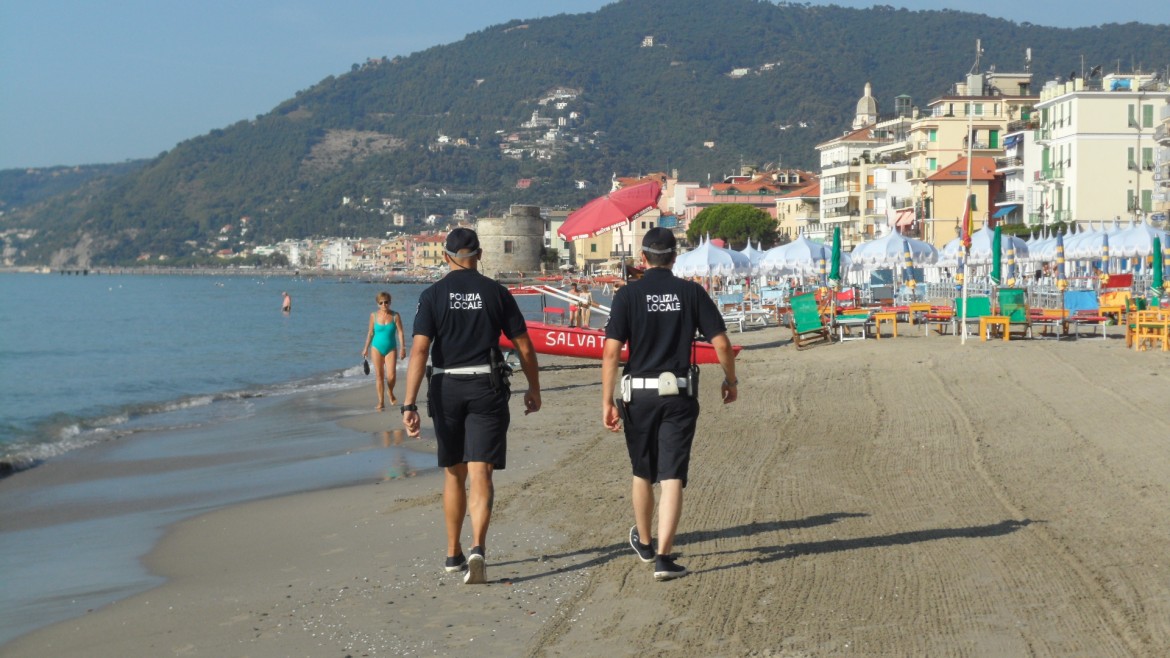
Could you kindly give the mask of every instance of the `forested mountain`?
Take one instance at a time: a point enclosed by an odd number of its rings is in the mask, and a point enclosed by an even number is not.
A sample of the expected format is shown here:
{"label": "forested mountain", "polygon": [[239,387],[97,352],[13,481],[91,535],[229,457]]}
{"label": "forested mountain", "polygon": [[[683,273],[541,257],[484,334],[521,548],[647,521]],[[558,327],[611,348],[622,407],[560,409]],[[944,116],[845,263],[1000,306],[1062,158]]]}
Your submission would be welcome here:
{"label": "forested mountain", "polygon": [[[576,205],[606,189],[611,176],[677,169],[683,178],[705,182],[736,170],[741,162],[817,169],[815,146],[847,129],[866,81],[872,83],[883,113],[892,111],[893,97],[908,93],[917,106],[946,93],[972,66],[977,37],[984,46],[981,68],[1022,71],[1025,49],[1031,47],[1036,84],[1100,63],[1107,70],[1164,69],[1169,61],[1170,26],[1132,24],[1070,30],[1045,27],[954,11],[866,10],[742,0],[622,0],[592,13],[506,23],[467,35],[463,40],[392,60],[374,59],[303,90],[268,113],[189,140],[127,174],[47,199],[1,197],[6,211],[0,219],[7,255],[21,262],[100,264],[131,261],[143,253],[182,256],[210,248],[220,228],[248,216],[246,240],[256,243],[316,235],[381,235],[389,225],[388,209],[413,217],[465,208],[480,214],[500,211],[512,203]],[[36,229],[35,236],[20,240],[13,228]],[[559,119],[564,122],[554,140],[547,134]],[[591,181],[596,187],[579,190],[576,181]]]}

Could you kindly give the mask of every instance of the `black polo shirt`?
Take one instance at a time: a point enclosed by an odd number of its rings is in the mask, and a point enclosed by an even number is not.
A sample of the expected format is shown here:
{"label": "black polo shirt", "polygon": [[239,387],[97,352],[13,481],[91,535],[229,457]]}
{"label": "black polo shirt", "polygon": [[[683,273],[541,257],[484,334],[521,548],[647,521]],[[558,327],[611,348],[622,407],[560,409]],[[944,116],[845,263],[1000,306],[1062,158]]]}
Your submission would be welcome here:
{"label": "black polo shirt", "polygon": [[727,330],[718,307],[699,284],[675,277],[670,270],[663,268],[649,268],[641,279],[619,289],[614,296],[609,320],[606,326],[606,338],[629,344],[629,358],[624,372],[637,376],[656,375],[669,370],[679,376],[686,376],[691,359],[692,340],[697,329],[707,340]]}
{"label": "black polo shirt", "polygon": [[499,339],[502,331],[510,340],[527,332],[526,323],[513,296],[500,284],[474,270],[455,269],[420,294],[413,330],[414,336],[425,336],[431,339],[431,362],[437,368],[452,368],[489,364],[489,352],[499,349]]}

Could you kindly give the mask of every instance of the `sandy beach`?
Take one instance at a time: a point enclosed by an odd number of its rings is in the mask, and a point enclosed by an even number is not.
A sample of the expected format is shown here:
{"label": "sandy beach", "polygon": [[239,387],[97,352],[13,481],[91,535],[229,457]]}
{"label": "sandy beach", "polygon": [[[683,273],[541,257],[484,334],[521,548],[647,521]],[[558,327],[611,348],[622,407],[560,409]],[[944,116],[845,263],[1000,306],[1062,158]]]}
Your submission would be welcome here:
{"label": "sandy beach", "polygon": [[[901,336],[793,350],[786,328],[731,334],[745,348],[738,358],[742,399],[728,407],[718,403],[717,372],[709,371],[677,550],[691,576],[660,584],[627,547],[629,472],[622,439],[601,426],[599,366],[561,359],[543,359],[544,409],[525,418],[515,395],[508,469],[498,473],[487,586],[467,586],[441,569],[444,543],[437,473],[408,473],[389,481],[266,500],[208,513],[175,527],[148,557],[149,569],[169,579],[162,587],[28,635],[0,649],[3,656],[703,656],[1160,656],[1170,653],[1170,390],[1170,354],[1127,350],[1115,326],[1113,339],[980,341],[921,335],[903,323]],[[374,434],[399,427],[396,413],[348,416],[350,428]],[[367,408],[371,393],[363,388],[338,394],[336,405]],[[422,441],[390,431],[385,440],[433,452],[426,422]]]}

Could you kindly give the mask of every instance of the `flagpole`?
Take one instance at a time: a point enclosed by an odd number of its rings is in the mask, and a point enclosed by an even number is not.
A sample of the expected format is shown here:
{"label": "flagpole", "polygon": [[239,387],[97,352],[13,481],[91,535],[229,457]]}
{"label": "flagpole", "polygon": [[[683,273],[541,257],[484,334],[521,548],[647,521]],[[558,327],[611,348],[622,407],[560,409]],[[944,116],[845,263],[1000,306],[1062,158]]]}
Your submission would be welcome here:
{"label": "flagpole", "polygon": [[[966,109],[968,121],[967,131],[966,180],[964,221],[961,233],[961,241],[964,258],[962,263],[961,324],[961,344],[965,345],[968,334],[967,323],[967,309],[969,281],[969,269],[971,238],[971,226],[973,221],[971,203],[971,181],[973,141],[972,135],[973,125],[973,105],[971,99],[972,91],[968,82],[967,92],[968,99]],[[976,58],[972,73],[978,69],[981,52],[981,41],[977,39]]]}

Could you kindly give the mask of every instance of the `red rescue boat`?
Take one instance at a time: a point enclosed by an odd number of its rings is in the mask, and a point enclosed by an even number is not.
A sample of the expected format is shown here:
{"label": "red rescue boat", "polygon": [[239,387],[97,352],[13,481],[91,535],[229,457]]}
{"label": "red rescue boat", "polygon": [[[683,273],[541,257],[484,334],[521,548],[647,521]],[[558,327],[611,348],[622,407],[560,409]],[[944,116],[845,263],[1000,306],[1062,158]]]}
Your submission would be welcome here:
{"label": "red rescue boat", "polygon": [[[562,326],[533,321],[528,321],[526,325],[536,353],[583,358],[602,359],[606,333],[601,330]],[[697,363],[718,363],[717,355],[712,345],[706,342],[697,342],[695,346],[694,354]],[[513,343],[501,334],[500,341],[501,350],[515,350]],[[627,347],[623,345],[622,360],[626,359]],[[737,356],[742,346],[733,346],[734,352]]]}

